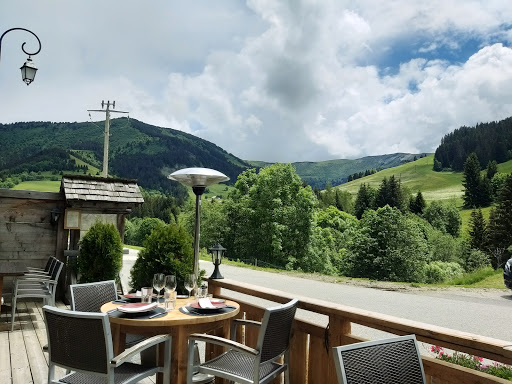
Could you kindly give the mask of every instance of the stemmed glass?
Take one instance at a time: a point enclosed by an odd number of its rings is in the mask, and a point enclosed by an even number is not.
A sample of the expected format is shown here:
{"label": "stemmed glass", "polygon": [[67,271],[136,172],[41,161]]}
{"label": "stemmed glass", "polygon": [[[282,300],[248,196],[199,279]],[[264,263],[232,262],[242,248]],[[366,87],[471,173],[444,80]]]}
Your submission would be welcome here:
{"label": "stemmed glass", "polygon": [[187,274],[185,277],[184,286],[185,288],[188,292],[188,297],[190,297],[191,293],[195,286],[195,283],[196,279],[194,274]]}
{"label": "stemmed glass", "polygon": [[176,276],[174,275],[168,275],[166,276],[165,277],[165,284],[164,288],[167,294],[168,293],[174,292],[174,289],[175,291],[177,285]]}
{"label": "stemmed glass", "polygon": [[174,292],[176,288],[177,284],[176,277],[175,275],[168,275],[166,276],[165,277],[165,282],[164,289],[165,293],[164,296],[164,300],[166,311],[168,311],[174,308],[175,303],[174,298]]}
{"label": "stemmed glass", "polygon": [[160,291],[164,288],[165,284],[165,275],[161,273],[156,273],[158,274],[154,274],[153,281],[153,287],[157,292],[157,303],[161,302],[160,301]]}

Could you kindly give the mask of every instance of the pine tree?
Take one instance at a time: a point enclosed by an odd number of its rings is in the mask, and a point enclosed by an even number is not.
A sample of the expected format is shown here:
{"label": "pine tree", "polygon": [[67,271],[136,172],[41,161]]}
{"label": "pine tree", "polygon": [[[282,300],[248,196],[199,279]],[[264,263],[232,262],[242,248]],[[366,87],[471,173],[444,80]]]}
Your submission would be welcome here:
{"label": "pine tree", "polygon": [[374,189],[368,185],[364,183],[362,183],[359,189],[354,206],[354,215],[360,220],[364,213],[367,209],[371,209],[374,207],[375,193]]}
{"label": "pine tree", "polygon": [[486,175],[487,179],[492,180],[492,179],[497,172],[498,172],[497,163],[494,159],[493,161],[489,161],[487,167],[486,171]]}
{"label": "pine tree", "polygon": [[482,213],[481,209],[473,210],[471,214],[469,233],[470,235],[470,242],[471,248],[480,250],[484,251],[487,243],[487,225]]}
{"label": "pine tree", "polygon": [[506,259],[510,257],[510,251],[507,250],[512,244],[512,175],[508,175],[498,197],[498,204],[495,209],[492,210],[489,217],[488,234],[489,250],[492,256],[492,263],[494,268],[501,267]]}
{"label": "pine tree", "polygon": [[391,207],[395,207],[404,212],[407,207],[407,201],[404,201],[404,196],[400,181],[398,180],[392,175],[389,179],[385,178],[383,179],[379,188],[377,194],[375,201],[376,207],[383,207],[387,205]]}
{"label": "pine tree", "polygon": [[418,192],[415,198],[411,198],[409,208],[411,212],[415,214],[420,215],[422,214],[426,206],[426,203],[422,195],[421,191],[418,191]]}
{"label": "pine tree", "polygon": [[464,207],[469,208],[480,207],[480,186],[481,182],[480,173],[480,164],[477,155],[473,151],[467,158],[464,164],[463,187],[464,185],[465,190],[463,198],[464,202]]}

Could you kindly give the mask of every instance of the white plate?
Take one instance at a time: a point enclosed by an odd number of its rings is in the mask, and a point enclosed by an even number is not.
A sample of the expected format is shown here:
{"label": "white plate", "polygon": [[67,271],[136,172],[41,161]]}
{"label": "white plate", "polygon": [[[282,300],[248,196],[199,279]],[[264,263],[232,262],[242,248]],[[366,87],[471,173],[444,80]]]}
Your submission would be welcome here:
{"label": "white plate", "polygon": [[145,312],[150,311],[157,307],[158,303],[154,302],[155,303],[145,303],[139,302],[141,303],[132,303],[119,306],[117,309],[118,310],[125,313],[134,313]]}

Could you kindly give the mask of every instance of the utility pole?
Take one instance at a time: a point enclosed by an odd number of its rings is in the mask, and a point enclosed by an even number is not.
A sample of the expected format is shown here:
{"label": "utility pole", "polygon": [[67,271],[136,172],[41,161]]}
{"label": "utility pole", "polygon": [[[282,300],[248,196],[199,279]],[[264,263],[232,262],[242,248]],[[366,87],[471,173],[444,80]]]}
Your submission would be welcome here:
{"label": "utility pole", "polygon": [[[88,112],[104,112],[106,115],[105,121],[104,142],[103,170],[103,177],[108,179],[108,159],[109,145],[110,115],[111,112],[118,113],[128,113],[130,112],[118,111],[114,110],[115,108],[115,100],[111,104],[109,100],[105,104],[103,100],[101,101],[102,110],[88,110]],[[109,109],[111,105],[113,109]],[[105,106],[106,104],[106,109],[103,109]]]}

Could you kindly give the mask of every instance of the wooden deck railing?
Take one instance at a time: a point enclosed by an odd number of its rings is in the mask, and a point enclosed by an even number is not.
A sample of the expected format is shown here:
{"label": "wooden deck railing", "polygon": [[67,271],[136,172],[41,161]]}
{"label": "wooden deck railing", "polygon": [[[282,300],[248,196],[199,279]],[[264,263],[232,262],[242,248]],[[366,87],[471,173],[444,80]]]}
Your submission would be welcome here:
{"label": "wooden deck railing", "polygon": [[[208,280],[210,293],[217,297],[235,300],[241,304],[240,316],[244,316],[248,319],[261,320],[264,310],[262,306],[254,304],[251,300],[241,300],[239,293],[253,297],[279,303],[284,303],[294,298],[300,299],[298,308],[328,317],[328,327],[296,317],[290,351],[290,371],[292,384],[317,384],[322,383],[333,384],[338,383],[331,351],[332,347],[367,340],[352,333],[352,324],[359,324],[373,329],[398,335],[415,334],[419,341],[478,356],[506,364],[512,364],[512,346],[510,342],[486,337],[364,310],[306,297],[292,295],[288,293],[226,279],[221,280]],[[426,376],[428,384],[474,384],[511,383],[509,381],[474,370],[442,361],[433,357],[422,356]],[[244,342],[249,345],[254,345],[256,332],[249,328],[245,330]]]}

